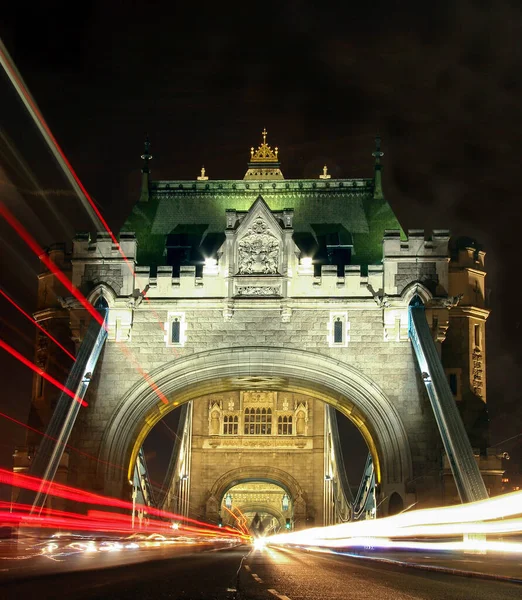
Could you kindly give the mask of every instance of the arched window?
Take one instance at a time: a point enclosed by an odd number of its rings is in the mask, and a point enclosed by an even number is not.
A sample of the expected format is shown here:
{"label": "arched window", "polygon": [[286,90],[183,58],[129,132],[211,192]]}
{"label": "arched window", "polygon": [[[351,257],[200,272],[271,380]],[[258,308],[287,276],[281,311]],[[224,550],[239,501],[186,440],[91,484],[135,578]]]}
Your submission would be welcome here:
{"label": "arched window", "polygon": [[225,414],[223,422],[223,435],[238,435],[238,416],[226,415]]}
{"label": "arched window", "polygon": [[269,408],[246,408],[244,415],[244,435],[271,435],[272,431],[272,410]]}
{"label": "arched window", "polygon": [[293,431],[293,416],[278,416],[278,435],[292,435]]}

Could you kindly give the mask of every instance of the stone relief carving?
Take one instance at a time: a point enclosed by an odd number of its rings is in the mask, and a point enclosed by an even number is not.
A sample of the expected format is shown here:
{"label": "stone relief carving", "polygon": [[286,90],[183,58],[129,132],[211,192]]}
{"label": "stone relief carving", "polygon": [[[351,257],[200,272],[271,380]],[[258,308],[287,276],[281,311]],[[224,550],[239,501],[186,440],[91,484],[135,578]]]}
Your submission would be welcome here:
{"label": "stone relief carving", "polygon": [[243,394],[243,402],[245,405],[252,404],[264,404],[268,406],[272,406],[274,402],[274,392],[269,392],[245,391]]}
{"label": "stone relief carving", "polygon": [[47,360],[49,345],[49,338],[41,334],[38,334],[37,341],[36,358],[36,362],[37,366],[43,369],[45,366]]}
{"label": "stone relief carving", "polygon": [[281,290],[279,286],[238,286],[236,289],[236,295],[241,296],[281,296]]}
{"label": "stone relief carving", "polygon": [[272,232],[265,221],[261,217],[257,217],[245,236],[238,243],[238,274],[276,274],[279,260],[280,242]]}
{"label": "stone relief carving", "polygon": [[483,393],[482,387],[483,385],[482,372],[483,374],[482,363],[482,354],[479,348],[475,347],[472,354],[473,369],[472,370],[472,383],[473,391],[477,396],[482,397]]}
{"label": "stone relief carving", "polygon": [[446,298],[442,299],[442,305],[447,308],[449,308],[456,307],[459,303],[463,296],[463,294],[459,294],[454,296],[449,296]]}
{"label": "stone relief carving", "polygon": [[217,435],[220,433],[221,415],[223,407],[221,399],[211,399],[209,402],[209,435]]}

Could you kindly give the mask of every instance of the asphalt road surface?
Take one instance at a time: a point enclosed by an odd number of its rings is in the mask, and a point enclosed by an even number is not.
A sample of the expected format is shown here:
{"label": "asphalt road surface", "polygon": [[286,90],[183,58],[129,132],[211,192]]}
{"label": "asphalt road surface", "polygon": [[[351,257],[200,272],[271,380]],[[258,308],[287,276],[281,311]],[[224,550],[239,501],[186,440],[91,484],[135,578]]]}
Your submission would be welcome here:
{"label": "asphalt road surface", "polygon": [[4,567],[0,573],[0,599],[90,598],[152,600],[159,599],[201,600],[205,599],[228,600],[334,600],[339,599],[362,600],[414,600],[418,599],[457,600],[514,600],[522,597],[522,585],[511,583],[425,571],[330,554],[319,554],[284,548],[268,548],[253,551],[250,547],[241,546],[216,550],[184,548],[175,551],[163,550],[147,554],[147,560],[134,563],[138,555],[112,553],[108,556],[92,555],[76,556],[56,562],[44,575],[40,567],[28,564]]}

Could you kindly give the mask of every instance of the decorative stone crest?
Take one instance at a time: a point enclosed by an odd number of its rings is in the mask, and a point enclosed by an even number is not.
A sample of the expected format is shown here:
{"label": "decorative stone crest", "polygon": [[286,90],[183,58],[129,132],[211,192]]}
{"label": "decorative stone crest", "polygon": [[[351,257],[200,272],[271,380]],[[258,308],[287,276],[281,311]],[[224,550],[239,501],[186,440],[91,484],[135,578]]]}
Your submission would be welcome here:
{"label": "decorative stone crest", "polygon": [[281,290],[279,286],[238,286],[236,289],[236,296],[281,296]]}
{"label": "decorative stone crest", "polygon": [[248,230],[246,235],[238,242],[238,274],[276,274],[278,267],[280,247],[279,241],[262,218],[259,216]]}

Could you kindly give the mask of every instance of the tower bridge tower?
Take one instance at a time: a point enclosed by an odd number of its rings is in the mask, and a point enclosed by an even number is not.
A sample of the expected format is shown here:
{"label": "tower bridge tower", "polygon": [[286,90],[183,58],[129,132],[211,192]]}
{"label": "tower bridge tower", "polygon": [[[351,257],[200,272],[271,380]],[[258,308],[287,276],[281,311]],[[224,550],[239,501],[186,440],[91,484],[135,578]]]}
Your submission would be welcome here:
{"label": "tower bridge tower", "polygon": [[[331,406],[351,420],[367,442],[375,475],[374,493],[379,514],[397,511],[415,501],[419,507],[459,501],[451,487],[454,475],[462,483],[458,489],[462,499],[480,475],[476,465],[487,470],[490,494],[500,486],[500,461],[487,453],[485,347],[484,252],[464,249],[451,255],[447,230],[404,232],[385,198],[381,179],[383,154],[378,140],[373,178],[332,178],[326,168],[313,179],[284,179],[278,148],[272,149],[263,130],[263,143],[251,151],[245,176],[234,180],[212,179],[211,169],[189,180],[152,180],[150,144],[146,143],[140,196],[120,235],[120,249],[104,234],[75,236],[72,255],[65,257],[75,286],[93,303],[102,295],[108,304],[108,338],[85,399],[90,403],[74,427],[72,445],[83,453],[69,455],[68,482],[128,499],[134,467],[145,437],[167,412],[188,404],[189,425],[183,430],[182,461],[173,466],[168,501],[182,497],[181,511],[215,520],[228,518],[234,505],[259,526],[320,524],[335,519],[328,503],[339,495],[327,483],[339,476],[332,464],[325,405]],[[435,398],[458,405],[466,428],[462,447],[481,447],[464,469],[457,460],[445,469],[445,452],[428,387],[437,387]],[[436,349],[430,356],[448,380],[435,382],[419,365],[411,344],[410,304],[415,297],[423,302],[430,340],[420,340]],[[88,321],[84,309],[73,298],[62,299],[69,318],[68,335],[81,342]],[[47,398],[39,389],[33,403],[45,426]],[[16,460],[19,469],[27,469],[28,459],[21,450]]]}

